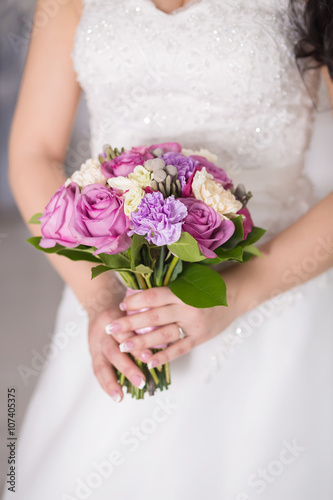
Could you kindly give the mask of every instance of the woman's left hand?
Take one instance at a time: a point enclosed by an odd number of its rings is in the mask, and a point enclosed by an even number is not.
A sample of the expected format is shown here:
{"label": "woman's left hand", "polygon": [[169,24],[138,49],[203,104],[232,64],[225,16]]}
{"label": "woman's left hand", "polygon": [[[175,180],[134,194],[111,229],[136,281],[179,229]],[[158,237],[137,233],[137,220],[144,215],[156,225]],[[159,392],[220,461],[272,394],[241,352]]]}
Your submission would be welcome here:
{"label": "woman's left hand", "polygon": [[[120,344],[121,352],[141,351],[140,360],[144,359],[150,368],[161,365],[187,353],[196,346],[212,338],[224,330],[237,316],[235,309],[231,304],[227,307],[220,306],[200,309],[185,304],[177,297],[171,291],[167,286],[145,290],[125,298],[121,305],[121,309],[125,311],[137,311],[148,308],[148,310],[121,317],[109,325],[108,330]],[[153,332],[128,337],[128,332],[147,327],[156,327]],[[153,355],[149,349],[160,344],[169,344],[166,348]],[[185,338],[180,337],[181,331],[185,332]]]}

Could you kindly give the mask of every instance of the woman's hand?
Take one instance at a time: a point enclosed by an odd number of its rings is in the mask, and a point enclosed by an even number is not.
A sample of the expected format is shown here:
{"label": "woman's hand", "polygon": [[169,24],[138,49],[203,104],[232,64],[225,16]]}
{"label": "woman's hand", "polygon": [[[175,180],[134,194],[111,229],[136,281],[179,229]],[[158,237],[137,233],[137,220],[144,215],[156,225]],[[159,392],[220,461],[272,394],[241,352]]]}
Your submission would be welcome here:
{"label": "woman's hand", "polygon": [[[125,298],[120,306],[123,311],[135,311],[146,308],[150,310],[130,315],[114,318],[112,322],[108,327],[108,331],[120,344],[119,349],[120,353],[131,352],[137,352],[139,358],[147,362],[150,369],[159,366],[187,353],[196,346],[214,337],[227,327],[237,316],[236,309],[231,303],[228,307],[218,307],[199,309],[185,304],[171,292],[168,287],[160,287],[143,291]],[[127,333],[145,327],[157,327],[150,333],[130,335]],[[149,349],[163,343],[170,344],[165,349],[153,355]],[[185,338],[180,339],[181,329],[186,334]]]}
{"label": "woman's hand", "polygon": [[[124,314],[118,307],[112,307],[92,317],[89,322],[89,331],[88,335],[89,345],[94,373],[100,384],[107,394],[111,395],[115,402],[120,402],[123,396],[123,391],[117,380],[115,368],[122,372],[129,381],[136,387],[142,388],[145,382],[145,378],[143,374],[127,354],[121,352],[119,348],[119,344],[113,336],[106,334],[106,328],[111,322],[120,321]],[[122,332],[122,339],[133,338],[133,331]],[[130,353],[143,361],[147,361],[139,355],[141,353],[134,350]],[[150,357],[152,351],[147,351]]]}

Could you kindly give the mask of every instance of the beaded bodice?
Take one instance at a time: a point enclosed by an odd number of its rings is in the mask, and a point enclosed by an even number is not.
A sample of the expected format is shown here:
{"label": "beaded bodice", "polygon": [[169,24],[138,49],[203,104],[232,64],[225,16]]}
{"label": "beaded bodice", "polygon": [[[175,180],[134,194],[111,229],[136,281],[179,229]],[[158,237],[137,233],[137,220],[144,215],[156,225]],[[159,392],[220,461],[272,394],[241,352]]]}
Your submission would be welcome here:
{"label": "beaded bodice", "polygon": [[314,71],[305,85],[296,64],[293,52],[293,36],[288,17],[288,0],[194,0],[169,15],[156,8],[152,0],[85,0],[83,14],[77,30],[73,52],[74,66],[80,83],[85,92],[90,116],[92,152],[95,156],[105,142],[117,147],[125,147],[176,140],[189,149],[206,148],[218,155],[220,164],[236,182],[241,182],[255,194],[249,205],[257,224],[267,228],[270,237],[301,215],[311,203],[311,185],[302,172],[312,124],[313,104],[309,91],[309,85],[314,96],[319,75]]}

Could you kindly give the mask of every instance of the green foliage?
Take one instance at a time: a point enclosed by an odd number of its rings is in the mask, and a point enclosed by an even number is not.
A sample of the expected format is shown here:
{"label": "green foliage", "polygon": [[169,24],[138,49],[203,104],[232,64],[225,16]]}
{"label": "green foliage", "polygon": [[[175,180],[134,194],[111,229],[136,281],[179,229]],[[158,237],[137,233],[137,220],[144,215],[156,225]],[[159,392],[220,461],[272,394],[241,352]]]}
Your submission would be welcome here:
{"label": "green foliage", "polygon": [[169,250],[183,261],[188,262],[198,262],[205,259],[205,257],[200,250],[197,242],[188,232],[182,232],[180,239],[176,242],[168,246]]}
{"label": "green foliage", "polygon": [[37,213],[33,215],[28,222],[28,224],[38,224],[42,223],[38,220],[43,214],[41,213]]}
{"label": "green foliage", "polygon": [[241,215],[232,219],[231,219],[235,226],[235,230],[233,234],[229,240],[222,245],[223,250],[224,249],[231,249],[235,248],[238,244],[242,242],[244,236],[243,229],[243,220]]}
{"label": "green foliage", "polygon": [[226,293],[226,287],[224,281],[218,273],[210,268],[199,264],[195,264],[185,264],[182,272],[175,281],[169,283],[170,290],[185,303],[194,307],[201,308],[207,308],[217,306],[227,306]]}

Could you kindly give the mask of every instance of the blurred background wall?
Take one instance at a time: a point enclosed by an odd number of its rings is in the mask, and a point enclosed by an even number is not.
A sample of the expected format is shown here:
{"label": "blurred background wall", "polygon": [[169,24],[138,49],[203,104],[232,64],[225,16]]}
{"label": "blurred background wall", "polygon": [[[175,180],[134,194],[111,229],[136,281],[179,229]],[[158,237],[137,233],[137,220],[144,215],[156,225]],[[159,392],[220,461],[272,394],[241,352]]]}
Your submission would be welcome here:
{"label": "blurred background wall", "polygon": [[[0,458],[0,482],[6,476],[6,459],[7,453],[4,441],[6,437],[6,388],[15,386],[17,390],[17,425],[20,427],[25,410],[42,368],[41,360],[43,349],[48,344],[53,331],[56,309],[60,299],[62,284],[59,278],[49,265],[43,255],[37,252],[25,242],[29,234],[16,209],[7,181],[7,145],[9,130],[29,42],[35,0],[0,0],[0,193],[0,304],[1,312],[0,395],[0,429],[1,435]],[[311,178],[316,179],[318,197],[322,197],[333,188],[333,121],[329,111],[317,113],[313,139],[307,162],[307,169]],[[79,108],[66,162],[67,170],[74,170],[80,166],[83,140],[88,145],[89,130],[85,106],[83,100]],[[34,371],[25,384],[18,370],[23,366]],[[321,108],[328,110],[328,101],[323,98]]]}

